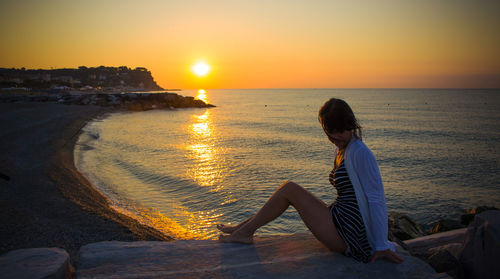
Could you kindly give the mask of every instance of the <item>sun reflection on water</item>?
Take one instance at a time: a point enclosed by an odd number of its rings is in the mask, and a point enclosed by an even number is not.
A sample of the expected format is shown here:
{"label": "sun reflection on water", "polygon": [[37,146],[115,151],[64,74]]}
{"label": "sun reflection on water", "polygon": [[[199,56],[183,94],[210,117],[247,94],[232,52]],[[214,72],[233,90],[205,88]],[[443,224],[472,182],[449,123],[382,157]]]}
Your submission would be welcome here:
{"label": "sun reflection on water", "polygon": [[196,98],[197,99],[204,101],[206,103],[208,103],[208,99],[207,97],[206,90],[202,89],[199,89]]}
{"label": "sun reflection on water", "polygon": [[[218,145],[218,135],[214,121],[213,113],[208,109],[203,114],[197,115],[192,115],[191,122],[187,127],[189,139],[185,146],[187,158],[193,162],[187,169],[187,176],[201,187],[207,187],[207,190],[212,193],[217,193],[217,196],[222,197],[223,203],[230,203],[235,201],[231,194],[232,193],[224,191],[223,182],[230,171],[224,158],[226,150]],[[187,222],[187,229],[195,234],[200,235],[213,236],[214,227],[221,216],[217,209],[207,209],[209,210],[191,212]],[[197,196],[192,199],[201,199],[206,198]],[[199,94],[197,98],[202,99]]]}
{"label": "sun reflection on water", "polygon": [[201,115],[193,115],[194,123],[189,125],[189,129],[191,140],[191,144],[186,145],[186,149],[189,151],[188,156],[192,159],[197,162],[194,167],[188,170],[188,176],[192,178],[199,186],[214,186],[220,183],[222,177],[221,168],[220,151],[216,146],[216,138],[214,128],[209,110],[207,110]]}

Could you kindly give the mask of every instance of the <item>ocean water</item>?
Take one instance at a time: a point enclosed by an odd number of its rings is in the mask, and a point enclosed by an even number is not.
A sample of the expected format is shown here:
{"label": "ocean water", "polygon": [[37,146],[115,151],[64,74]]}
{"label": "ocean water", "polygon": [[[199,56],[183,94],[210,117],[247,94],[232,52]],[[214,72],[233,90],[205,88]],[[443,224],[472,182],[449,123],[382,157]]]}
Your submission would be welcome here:
{"label": "ocean water", "polygon": [[[102,192],[108,197],[113,207],[122,212],[177,238],[213,238],[218,235],[215,223],[237,223],[251,216],[283,181],[291,180],[303,186],[329,204],[335,200],[336,192],[327,179],[332,166],[334,146],[327,140],[317,119],[318,108],[331,97],[343,98],[351,105],[363,128],[363,139],[376,156],[382,176],[389,210],[407,214],[426,227],[440,218],[458,218],[463,210],[480,205],[500,206],[500,90],[361,89],[262,89],[258,90],[210,90],[200,93],[195,90],[184,90],[180,94],[200,98],[218,106],[210,109],[157,110],[142,112],[124,112],[111,114],[87,124],[75,148],[75,162],[79,170]],[[283,216],[258,230],[257,234],[288,234],[308,231],[292,206]]]}

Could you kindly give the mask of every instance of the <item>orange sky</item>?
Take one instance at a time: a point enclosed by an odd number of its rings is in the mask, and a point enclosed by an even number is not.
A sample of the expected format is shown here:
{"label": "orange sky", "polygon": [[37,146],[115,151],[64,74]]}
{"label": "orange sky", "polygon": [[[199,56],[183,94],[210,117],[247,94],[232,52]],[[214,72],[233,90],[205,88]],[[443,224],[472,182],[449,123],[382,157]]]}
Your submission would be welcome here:
{"label": "orange sky", "polygon": [[[187,1],[65,0],[0,0],[0,67],[52,68],[87,66],[114,66],[147,67],[161,87],[168,88],[367,88],[458,87],[500,87],[500,7],[500,1],[494,0],[407,0],[337,0],[296,1],[292,0],[258,1]],[[191,66],[201,58],[211,65],[212,70],[208,76],[200,78],[191,73]]]}

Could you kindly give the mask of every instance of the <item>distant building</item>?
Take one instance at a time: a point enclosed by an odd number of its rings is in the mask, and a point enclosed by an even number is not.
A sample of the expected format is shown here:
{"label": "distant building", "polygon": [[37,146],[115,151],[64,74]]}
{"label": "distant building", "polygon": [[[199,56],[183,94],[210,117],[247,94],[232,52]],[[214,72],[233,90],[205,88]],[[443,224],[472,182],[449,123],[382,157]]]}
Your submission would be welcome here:
{"label": "distant building", "polygon": [[20,78],[15,77],[13,78],[9,78],[8,81],[13,82],[19,84],[23,83],[24,81],[24,80]]}
{"label": "distant building", "polygon": [[82,87],[79,89],[83,91],[89,90],[92,90],[94,88],[91,86],[87,85]]}
{"label": "distant building", "polygon": [[73,77],[71,76],[60,76],[52,78],[53,80],[58,81],[69,83],[73,83]]}

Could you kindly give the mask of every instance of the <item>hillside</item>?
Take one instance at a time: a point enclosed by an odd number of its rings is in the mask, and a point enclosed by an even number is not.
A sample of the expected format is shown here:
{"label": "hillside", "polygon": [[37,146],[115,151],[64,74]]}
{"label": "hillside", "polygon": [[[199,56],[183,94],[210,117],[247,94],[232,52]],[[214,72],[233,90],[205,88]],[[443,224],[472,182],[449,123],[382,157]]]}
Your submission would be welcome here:
{"label": "hillside", "polygon": [[132,69],[125,66],[115,67],[107,67],[103,66],[95,67],[89,67],[81,66],[78,68],[48,69],[0,68],[0,88],[24,88],[32,90],[66,89],[87,90],[97,89],[102,90],[114,90],[118,89],[127,91],[138,90],[142,91],[157,90],[164,90],[154,80],[150,72],[146,68],[140,67]]}

